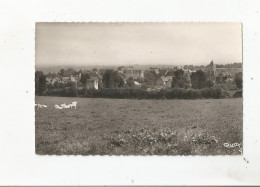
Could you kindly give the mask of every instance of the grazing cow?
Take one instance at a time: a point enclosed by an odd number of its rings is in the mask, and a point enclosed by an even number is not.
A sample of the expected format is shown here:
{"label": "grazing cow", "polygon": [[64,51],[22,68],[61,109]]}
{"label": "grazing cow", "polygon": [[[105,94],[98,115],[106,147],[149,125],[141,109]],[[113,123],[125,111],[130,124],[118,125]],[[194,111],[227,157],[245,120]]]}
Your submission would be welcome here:
{"label": "grazing cow", "polygon": [[57,109],[62,109],[64,108],[56,104],[55,107]]}
{"label": "grazing cow", "polygon": [[63,104],[59,105],[62,107],[66,105],[65,103]]}
{"label": "grazing cow", "polygon": [[63,105],[62,107],[66,109],[70,108],[72,107],[68,104],[69,105]]}
{"label": "grazing cow", "polygon": [[59,105],[65,109],[71,108],[70,104],[66,105],[65,103],[63,104]]}
{"label": "grazing cow", "polygon": [[48,106],[46,105],[42,105],[38,103],[39,104],[35,104],[35,108],[36,106],[38,111],[39,108],[46,108]]}
{"label": "grazing cow", "polygon": [[43,108],[44,107],[40,104],[35,104],[35,106],[37,107],[37,111],[39,108]]}
{"label": "grazing cow", "polygon": [[71,108],[74,107],[75,107],[76,110],[77,102],[75,100],[74,103],[73,101],[71,105],[70,103]]}

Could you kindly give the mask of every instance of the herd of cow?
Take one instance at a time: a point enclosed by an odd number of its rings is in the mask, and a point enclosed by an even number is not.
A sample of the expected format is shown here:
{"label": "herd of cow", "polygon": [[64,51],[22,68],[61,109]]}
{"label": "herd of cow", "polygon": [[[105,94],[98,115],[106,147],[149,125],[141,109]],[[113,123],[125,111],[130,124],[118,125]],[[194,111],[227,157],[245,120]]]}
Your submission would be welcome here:
{"label": "herd of cow", "polygon": [[[73,106],[76,110],[77,102],[75,101],[70,104],[64,104],[66,103],[59,105],[55,104],[54,107],[55,105],[55,109],[66,109],[73,108]],[[39,104],[40,103],[36,104],[35,103],[35,107],[37,108],[37,110],[40,108],[47,108],[47,105]]]}

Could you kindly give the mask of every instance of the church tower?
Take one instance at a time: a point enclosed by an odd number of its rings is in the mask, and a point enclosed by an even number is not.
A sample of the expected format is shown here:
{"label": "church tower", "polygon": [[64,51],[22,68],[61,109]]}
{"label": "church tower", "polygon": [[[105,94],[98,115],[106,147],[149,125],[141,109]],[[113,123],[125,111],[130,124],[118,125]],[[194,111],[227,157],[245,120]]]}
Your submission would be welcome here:
{"label": "church tower", "polygon": [[213,61],[213,59],[207,67],[207,72],[208,76],[211,80],[215,80],[216,72],[216,66]]}
{"label": "church tower", "polygon": [[213,59],[210,63],[209,68],[211,72],[215,77],[216,74],[216,66],[213,61]]}

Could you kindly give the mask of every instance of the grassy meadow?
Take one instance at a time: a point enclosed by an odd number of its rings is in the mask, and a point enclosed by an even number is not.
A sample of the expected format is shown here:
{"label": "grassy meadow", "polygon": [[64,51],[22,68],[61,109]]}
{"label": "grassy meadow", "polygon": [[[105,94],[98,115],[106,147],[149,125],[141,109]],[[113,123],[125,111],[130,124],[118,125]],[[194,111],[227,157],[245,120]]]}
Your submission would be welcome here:
{"label": "grassy meadow", "polygon": [[[222,145],[225,143],[240,143],[242,150],[243,130],[243,125],[242,98],[230,99],[211,99],[189,100],[147,100],[125,99],[85,98],[50,97],[36,96],[35,103],[46,104],[48,108],[35,109],[35,141],[36,153],[42,155],[50,154],[51,155],[237,155],[241,154],[239,147],[227,148]],[[73,100],[78,102],[77,109],[65,109],[59,110],[54,108],[54,104],[71,103]]]}

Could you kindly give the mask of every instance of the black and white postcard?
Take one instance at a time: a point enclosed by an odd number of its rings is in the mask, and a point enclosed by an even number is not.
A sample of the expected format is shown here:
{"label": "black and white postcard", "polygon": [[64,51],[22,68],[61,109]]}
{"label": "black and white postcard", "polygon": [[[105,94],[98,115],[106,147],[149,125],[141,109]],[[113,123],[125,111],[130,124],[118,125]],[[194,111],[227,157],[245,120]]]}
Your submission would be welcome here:
{"label": "black and white postcard", "polygon": [[243,91],[242,68],[242,23],[237,23],[36,23],[35,40],[35,143],[36,154],[48,155],[241,155],[243,146],[243,109],[242,95]]}
{"label": "black and white postcard", "polygon": [[260,56],[260,1],[232,0],[167,0],[163,1],[149,0],[26,0],[0,0],[0,63],[1,67],[0,148],[0,185],[7,186],[103,186],[128,186],[211,185],[260,185],[260,145],[259,84]]}

